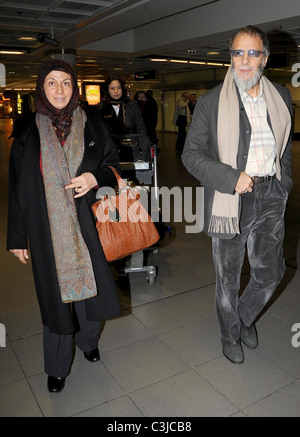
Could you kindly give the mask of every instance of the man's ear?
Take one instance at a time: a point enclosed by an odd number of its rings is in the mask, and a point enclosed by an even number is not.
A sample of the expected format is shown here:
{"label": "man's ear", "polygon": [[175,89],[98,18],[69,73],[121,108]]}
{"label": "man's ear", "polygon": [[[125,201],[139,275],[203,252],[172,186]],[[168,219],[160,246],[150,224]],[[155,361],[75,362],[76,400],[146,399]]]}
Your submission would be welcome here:
{"label": "man's ear", "polygon": [[266,66],[269,56],[268,54],[265,58],[264,63],[264,68]]}

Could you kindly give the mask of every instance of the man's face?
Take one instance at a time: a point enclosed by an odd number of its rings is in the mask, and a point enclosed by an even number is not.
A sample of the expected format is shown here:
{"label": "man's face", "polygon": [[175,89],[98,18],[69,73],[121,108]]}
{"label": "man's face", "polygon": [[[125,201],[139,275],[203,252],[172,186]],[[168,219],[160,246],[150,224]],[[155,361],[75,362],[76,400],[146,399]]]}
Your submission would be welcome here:
{"label": "man's face", "polygon": [[138,100],[141,101],[145,102],[147,101],[146,94],[144,93],[139,93],[138,96]]}
{"label": "man's face", "polygon": [[263,43],[259,36],[253,36],[245,34],[240,35],[237,35],[233,42],[232,50],[245,50],[244,55],[240,57],[236,57],[232,56],[232,61],[231,66],[235,82],[238,86],[244,90],[251,91],[259,81],[268,58],[263,52],[257,57],[249,57],[247,51],[251,49],[261,51],[263,51]]}
{"label": "man's face", "polygon": [[196,99],[196,95],[192,94],[191,94],[189,98],[189,99],[191,103],[195,103]]}

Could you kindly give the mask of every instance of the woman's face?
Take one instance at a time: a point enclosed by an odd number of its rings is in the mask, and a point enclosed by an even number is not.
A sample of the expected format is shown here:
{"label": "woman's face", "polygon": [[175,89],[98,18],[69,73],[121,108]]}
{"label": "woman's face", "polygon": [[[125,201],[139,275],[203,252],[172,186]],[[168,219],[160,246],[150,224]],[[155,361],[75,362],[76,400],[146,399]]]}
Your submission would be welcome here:
{"label": "woman's face", "polygon": [[109,85],[108,90],[110,95],[112,99],[117,100],[121,98],[122,96],[122,88],[120,82],[117,80],[113,80]]}
{"label": "woman's face", "polygon": [[71,98],[73,91],[73,85],[71,76],[67,73],[63,71],[59,71],[53,70],[46,77],[44,83],[44,88],[45,94],[50,103],[57,109],[62,109],[67,106]]}

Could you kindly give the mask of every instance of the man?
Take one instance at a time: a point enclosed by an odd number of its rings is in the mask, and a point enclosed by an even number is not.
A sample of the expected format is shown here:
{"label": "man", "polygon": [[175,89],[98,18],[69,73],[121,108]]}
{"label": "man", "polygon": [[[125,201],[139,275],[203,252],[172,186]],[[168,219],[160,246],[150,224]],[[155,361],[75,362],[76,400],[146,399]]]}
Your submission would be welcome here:
{"label": "man", "polygon": [[185,92],[181,94],[181,97],[176,103],[174,115],[173,122],[178,128],[178,134],[176,144],[176,150],[182,152],[184,145],[186,137],[186,128],[189,120],[188,119],[189,114],[188,107],[189,93]]}
{"label": "man", "polygon": [[156,133],[156,127],[158,119],[158,107],[156,102],[153,96],[153,90],[148,90],[147,92],[143,91],[139,91],[135,94],[134,99],[138,101],[139,105],[145,125],[146,126],[147,134],[152,144],[156,144],[157,146],[158,140]]}
{"label": "man", "polygon": [[191,93],[189,97],[189,101],[188,106],[190,111],[191,117],[192,117],[195,107],[197,101],[197,97],[195,93]]}
{"label": "man", "polygon": [[[184,165],[203,184],[205,191],[204,230],[212,239],[213,258],[216,272],[216,306],[221,338],[223,355],[234,363],[242,363],[244,359],[241,341],[251,349],[258,346],[257,332],[254,324],[255,320],[273,294],[285,271],[283,254],[284,224],[284,214],[288,195],[293,185],[291,173],[291,119],[292,103],[289,91],[281,85],[271,83],[262,75],[269,55],[269,47],[266,35],[256,27],[248,26],[234,33],[230,44],[231,64],[223,83],[199,98],[188,133],[182,157]],[[239,299],[240,278],[246,246],[252,275],[247,286]]]}
{"label": "man", "polygon": [[158,106],[156,101],[154,97],[153,96],[153,92],[150,88],[146,93],[147,102],[146,106],[146,110],[149,115],[148,118],[148,123],[146,126],[148,131],[148,135],[152,143],[157,145],[158,143],[158,139],[156,133],[156,128],[158,121]]}

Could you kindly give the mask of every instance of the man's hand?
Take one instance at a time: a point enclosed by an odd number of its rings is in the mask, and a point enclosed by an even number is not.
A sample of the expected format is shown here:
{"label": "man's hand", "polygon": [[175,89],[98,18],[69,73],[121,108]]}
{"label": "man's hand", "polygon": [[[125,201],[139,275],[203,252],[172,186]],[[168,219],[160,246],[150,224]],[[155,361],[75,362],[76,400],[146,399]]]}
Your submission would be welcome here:
{"label": "man's hand", "polygon": [[240,176],[237,182],[235,189],[235,191],[241,194],[248,192],[252,192],[253,191],[252,187],[253,185],[253,181],[251,177],[244,172],[241,172]]}

